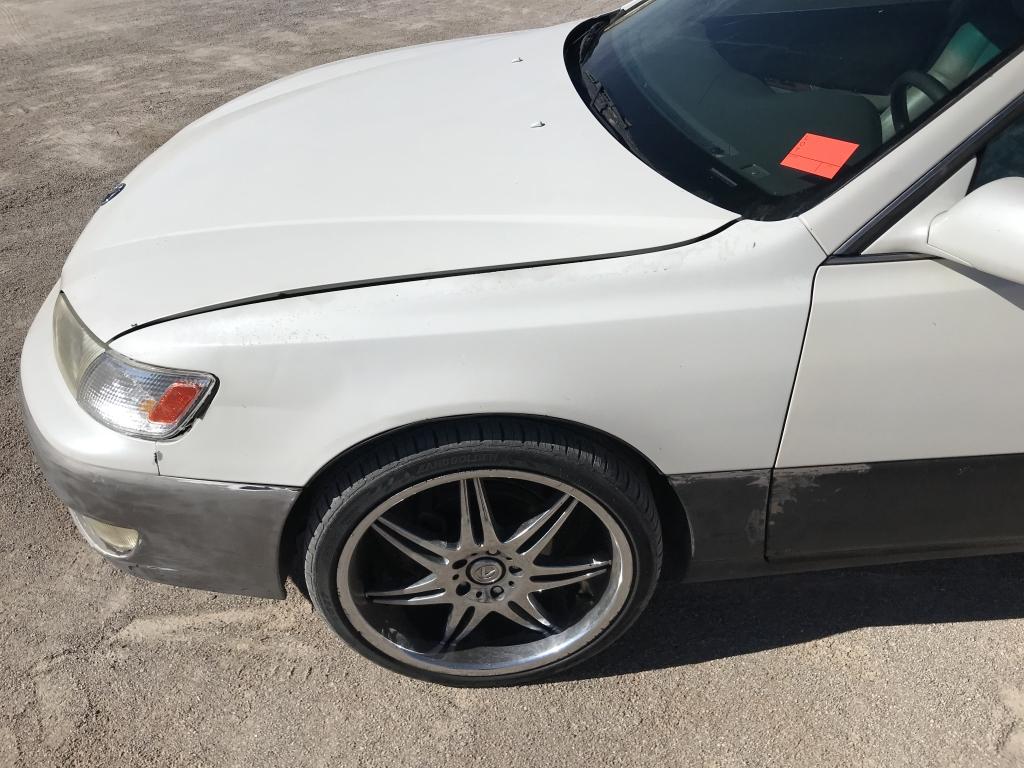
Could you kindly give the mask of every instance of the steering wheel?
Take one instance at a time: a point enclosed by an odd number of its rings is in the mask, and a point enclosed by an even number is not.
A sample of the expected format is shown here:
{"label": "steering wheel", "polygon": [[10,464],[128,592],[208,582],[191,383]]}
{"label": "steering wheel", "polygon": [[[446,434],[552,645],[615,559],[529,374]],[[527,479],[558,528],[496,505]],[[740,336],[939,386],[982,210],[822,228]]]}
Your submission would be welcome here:
{"label": "steering wheel", "polygon": [[950,96],[950,90],[941,82],[932,75],[916,70],[910,70],[901,75],[896,81],[892,89],[890,100],[892,118],[894,127],[897,133],[906,130],[910,124],[909,107],[908,103],[909,93],[909,88],[913,87],[925,94],[934,104]]}

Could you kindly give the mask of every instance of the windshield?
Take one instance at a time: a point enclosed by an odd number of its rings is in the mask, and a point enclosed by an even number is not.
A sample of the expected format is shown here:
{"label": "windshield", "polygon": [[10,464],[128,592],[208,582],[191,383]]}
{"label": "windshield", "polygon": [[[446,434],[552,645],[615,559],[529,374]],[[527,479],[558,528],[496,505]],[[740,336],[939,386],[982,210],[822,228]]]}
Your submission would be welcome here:
{"label": "windshield", "polygon": [[571,36],[566,56],[578,89],[599,120],[634,154],[670,180],[708,201],[750,218],[773,219],[789,217],[817,201],[1018,49],[1024,40],[1024,0],[903,0],[899,2],[841,0],[649,0],[632,9],[588,23]]}

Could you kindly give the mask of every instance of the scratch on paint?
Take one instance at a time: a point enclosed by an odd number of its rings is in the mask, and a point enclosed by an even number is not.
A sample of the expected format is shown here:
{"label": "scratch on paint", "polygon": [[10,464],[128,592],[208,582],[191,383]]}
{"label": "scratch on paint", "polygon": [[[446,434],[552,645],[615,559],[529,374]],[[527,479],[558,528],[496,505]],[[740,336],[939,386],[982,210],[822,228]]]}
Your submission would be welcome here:
{"label": "scratch on paint", "polygon": [[798,495],[818,490],[822,479],[846,474],[864,475],[871,472],[871,464],[860,463],[856,464],[834,465],[777,470],[771,496],[771,516],[782,514],[787,504],[798,501]]}

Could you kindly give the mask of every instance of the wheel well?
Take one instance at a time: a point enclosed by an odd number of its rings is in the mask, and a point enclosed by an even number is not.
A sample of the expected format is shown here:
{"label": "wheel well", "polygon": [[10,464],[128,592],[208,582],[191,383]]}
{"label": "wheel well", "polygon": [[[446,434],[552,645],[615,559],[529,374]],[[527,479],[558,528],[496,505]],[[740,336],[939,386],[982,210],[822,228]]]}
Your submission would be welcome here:
{"label": "wheel well", "polygon": [[[662,569],[662,579],[680,578],[685,570],[692,547],[687,517],[681,502],[667,478],[645,455],[632,446],[610,434],[576,422],[547,417],[525,416],[514,414],[486,414],[489,419],[513,418],[519,421],[528,421],[551,427],[563,427],[573,432],[581,433],[592,440],[630,458],[645,471],[652,490],[662,528],[665,551],[686,556],[666,557]],[[288,515],[282,533],[279,550],[279,567],[283,578],[291,577],[300,591],[306,594],[301,553],[298,548],[310,514],[310,503],[319,480],[340,465],[358,461],[361,453],[373,447],[376,442],[386,438],[399,438],[429,423],[433,425],[472,422],[481,415],[446,418],[412,424],[374,436],[341,453],[322,466],[304,487]]]}

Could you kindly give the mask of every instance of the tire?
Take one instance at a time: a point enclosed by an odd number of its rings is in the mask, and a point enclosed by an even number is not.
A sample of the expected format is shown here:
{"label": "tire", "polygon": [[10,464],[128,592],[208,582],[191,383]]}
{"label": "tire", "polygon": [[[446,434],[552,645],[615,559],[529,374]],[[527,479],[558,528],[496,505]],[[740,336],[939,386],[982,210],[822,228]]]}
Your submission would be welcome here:
{"label": "tire", "polygon": [[607,444],[571,430],[528,420],[494,418],[423,427],[395,438],[385,438],[325,474],[312,490],[309,522],[301,543],[305,579],[312,602],[334,631],[364,656],[403,675],[455,686],[487,686],[523,683],[556,674],[604,650],[627,630],[648,604],[661,568],[662,536],[653,496],[643,468]]}

